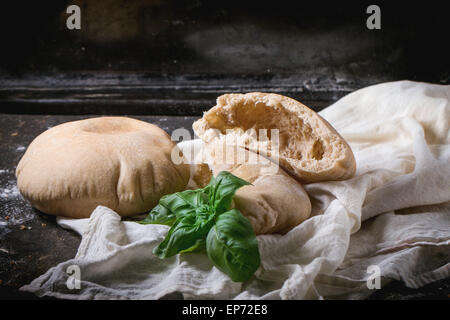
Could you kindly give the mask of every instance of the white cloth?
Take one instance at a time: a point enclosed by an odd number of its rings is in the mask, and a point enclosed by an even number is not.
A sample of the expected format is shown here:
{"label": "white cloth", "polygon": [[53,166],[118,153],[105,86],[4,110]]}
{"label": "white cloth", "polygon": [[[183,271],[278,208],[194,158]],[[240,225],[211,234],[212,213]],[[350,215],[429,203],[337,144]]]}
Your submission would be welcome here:
{"label": "white cloth", "polygon": [[[169,227],[157,225],[141,225],[131,221],[122,221],[115,212],[99,206],[88,220],[57,219],[60,225],[82,234],[82,240],[76,257],[54,267],[22,289],[43,296],[74,299],[156,299],[174,291],[181,292],[186,299],[208,298],[215,299],[271,299],[364,298],[374,291],[368,289],[366,282],[369,278],[368,267],[374,264],[380,268],[382,286],[392,279],[403,280],[408,287],[418,287],[450,276],[450,86],[401,81],[376,85],[351,93],[319,113],[332,124],[351,145],[357,161],[356,177],[346,181],[316,183],[305,186],[313,205],[313,216],[285,235],[265,235],[257,237],[263,264],[251,280],[243,284],[233,282],[211,264],[205,254],[189,253],[162,260],[152,255],[152,250],[164,237]],[[80,266],[81,289],[69,290],[66,284],[69,276],[66,270],[71,264]]]}

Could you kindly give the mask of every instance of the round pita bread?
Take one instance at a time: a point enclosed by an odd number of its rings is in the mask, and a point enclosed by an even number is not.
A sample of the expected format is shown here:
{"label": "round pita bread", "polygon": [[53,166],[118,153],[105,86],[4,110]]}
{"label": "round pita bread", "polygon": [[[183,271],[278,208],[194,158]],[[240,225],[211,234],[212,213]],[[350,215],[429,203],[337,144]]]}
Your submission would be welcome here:
{"label": "round pita bread", "polygon": [[184,190],[189,180],[189,165],[183,164],[175,165],[171,159],[172,152],[180,152],[167,133],[158,127],[149,123],[126,117],[102,117],[64,123],[42,133],[32,141],[19,163],[16,172],[18,187],[23,196],[30,201],[33,206],[43,212],[50,214],[76,218],[88,217],[98,204],[108,207],[124,217],[146,212],[154,207],[163,195]]}

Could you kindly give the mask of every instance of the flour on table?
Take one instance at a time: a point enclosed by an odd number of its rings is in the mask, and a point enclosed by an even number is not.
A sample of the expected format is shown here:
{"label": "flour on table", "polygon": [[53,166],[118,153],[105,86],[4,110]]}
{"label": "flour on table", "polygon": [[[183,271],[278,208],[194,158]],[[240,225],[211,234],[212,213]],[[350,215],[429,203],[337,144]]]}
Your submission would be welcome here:
{"label": "flour on table", "polygon": [[[22,224],[28,221],[33,219],[34,215],[33,211],[27,212],[23,210],[23,206],[18,204],[24,201],[18,189],[16,181],[13,175],[13,177],[6,180],[7,182],[0,186],[0,202],[2,203],[2,207],[4,211],[0,217],[0,239],[5,234],[9,233],[9,226],[17,225]],[[6,169],[0,169],[0,176],[10,176],[11,174],[10,170]]]}

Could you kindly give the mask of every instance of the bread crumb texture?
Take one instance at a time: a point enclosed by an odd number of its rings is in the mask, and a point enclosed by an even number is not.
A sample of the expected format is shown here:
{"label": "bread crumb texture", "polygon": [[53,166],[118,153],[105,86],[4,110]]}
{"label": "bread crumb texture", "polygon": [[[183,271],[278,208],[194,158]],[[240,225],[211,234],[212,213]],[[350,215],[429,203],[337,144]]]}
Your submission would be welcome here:
{"label": "bread crumb texture", "polygon": [[318,114],[296,100],[276,94],[254,92],[245,94],[228,94],[218,97],[216,105],[204,114],[202,118],[195,122],[193,126],[195,133],[207,143],[219,140],[226,140],[226,143],[238,145],[252,151],[269,157],[276,162],[302,182],[307,183],[322,181],[347,179],[353,176],[356,170],[355,159],[350,147],[334,128]]}

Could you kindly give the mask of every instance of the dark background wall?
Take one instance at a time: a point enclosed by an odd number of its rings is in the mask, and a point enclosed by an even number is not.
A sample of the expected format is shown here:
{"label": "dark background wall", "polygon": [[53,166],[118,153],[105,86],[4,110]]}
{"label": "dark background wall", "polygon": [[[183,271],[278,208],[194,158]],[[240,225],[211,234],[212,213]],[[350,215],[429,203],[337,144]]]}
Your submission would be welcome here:
{"label": "dark background wall", "polygon": [[[12,7],[2,11],[1,27],[2,45],[0,65],[0,100],[9,112],[48,113],[79,113],[198,114],[212,105],[216,96],[222,92],[263,90],[283,93],[310,103],[314,109],[319,109],[351,91],[374,83],[404,79],[449,84],[448,51],[445,47],[450,31],[444,2],[429,1],[418,4],[406,1],[202,1],[122,0],[73,0],[53,2],[15,2]],[[370,30],[366,27],[367,7],[371,4],[378,4],[381,9],[382,30]],[[65,21],[68,16],[65,10],[72,3],[81,7],[81,30],[67,30]]]}

